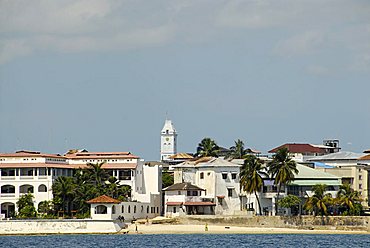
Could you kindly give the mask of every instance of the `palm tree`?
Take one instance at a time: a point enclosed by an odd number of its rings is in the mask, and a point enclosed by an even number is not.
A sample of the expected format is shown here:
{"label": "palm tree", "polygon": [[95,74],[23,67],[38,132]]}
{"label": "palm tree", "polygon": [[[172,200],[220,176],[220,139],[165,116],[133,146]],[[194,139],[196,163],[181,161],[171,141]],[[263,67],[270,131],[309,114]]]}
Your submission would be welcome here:
{"label": "palm tree", "polygon": [[260,159],[253,155],[248,155],[245,159],[242,167],[240,173],[240,184],[243,190],[248,193],[250,194],[254,193],[258,203],[259,210],[259,214],[262,214],[260,202],[257,192],[260,192],[263,186],[263,179],[261,175],[268,175],[264,172],[264,168],[262,163]]}
{"label": "palm tree", "polygon": [[65,211],[70,212],[71,205],[75,191],[75,186],[72,178],[71,177],[59,176],[54,182],[52,186],[53,194],[58,197],[62,200],[62,202],[63,216]]}
{"label": "palm tree", "polygon": [[332,195],[329,193],[325,193],[327,188],[327,185],[323,184],[317,184],[312,187],[313,194],[314,193],[312,197],[309,197],[306,201],[304,205],[304,208],[309,211],[314,212],[315,216],[318,212],[323,218],[323,216],[328,214],[327,211],[328,206],[330,206],[333,202]]}
{"label": "palm tree", "polygon": [[216,143],[215,141],[210,138],[205,138],[198,144],[196,156],[199,157],[217,157],[220,148],[219,147]]}
{"label": "palm tree", "polygon": [[339,190],[337,194],[338,203],[346,208],[346,212],[349,213],[354,213],[355,207],[356,204],[360,204],[362,200],[358,191],[353,190],[349,184],[345,184],[341,185]]}
{"label": "palm tree", "polygon": [[[282,184],[283,185],[285,185],[289,183],[294,180],[295,176],[294,174],[298,174],[298,170],[296,167],[296,162],[290,158],[288,149],[286,148],[282,148],[277,151],[277,153],[273,156],[273,160],[269,163],[269,170],[268,168],[269,173],[274,180],[275,185],[277,185],[278,192],[277,193],[277,199],[279,200],[280,193]],[[276,201],[276,205],[275,209],[277,214],[278,201]]]}
{"label": "palm tree", "polygon": [[[104,184],[103,184],[107,179],[108,181],[109,176],[105,170],[102,167],[105,162],[101,162],[99,163],[87,163],[88,168],[85,169],[85,171],[90,182],[94,184],[98,189],[100,191],[104,190],[103,189]],[[104,193],[103,191],[102,194]]]}
{"label": "palm tree", "polygon": [[229,148],[229,150],[230,150],[228,154],[225,158],[231,159],[240,159],[244,158],[247,154],[246,149],[244,147],[244,142],[242,140],[238,139],[239,140],[235,141],[235,145]]}

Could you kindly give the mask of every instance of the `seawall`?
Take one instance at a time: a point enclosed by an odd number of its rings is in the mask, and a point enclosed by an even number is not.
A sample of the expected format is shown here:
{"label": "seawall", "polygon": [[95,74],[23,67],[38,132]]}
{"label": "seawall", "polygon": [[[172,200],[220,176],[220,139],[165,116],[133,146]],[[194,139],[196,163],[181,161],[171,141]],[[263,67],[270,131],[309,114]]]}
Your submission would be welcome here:
{"label": "seawall", "polygon": [[7,235],[22,234],[26,235],[37,234],[81,234],[104,233],[116,233],[120,231],[124,228],[125,223],[115,220],[102,220],[80,219],[62,219],[64,220],[56,219],[37,219],[33,220],[0,220],[0,235]]}
{"label": "seawall", "polygon": [[370,231],[370,217],[366,216],[331,216],[322,218],[319,216],[260,216],[249,217],[245,216],[225,216],[195,215],[193,216],[186,216],[177,218],[177,223],[182,224],[202,224],[206,223],[216,225],[229,225],[251,227],[287,228],[310,229],[337,230]]}

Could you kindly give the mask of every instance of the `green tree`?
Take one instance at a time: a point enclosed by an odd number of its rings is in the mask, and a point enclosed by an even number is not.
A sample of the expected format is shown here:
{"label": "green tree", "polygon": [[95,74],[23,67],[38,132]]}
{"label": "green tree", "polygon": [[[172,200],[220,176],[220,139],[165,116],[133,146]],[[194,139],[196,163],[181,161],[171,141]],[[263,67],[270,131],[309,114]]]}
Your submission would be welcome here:
{"label": "green tree", "polygon": [[37,213],[35,207],[34,208],[33,198],[34,198],[32,194],[30,193],[29,193],[22,195],[18,200],[16,204],[17,204],[18,208],[18,215],[17,217],[23,218],[27,218],[36,217]]}
{"label": "green tree", "polygon": [[205,138],[198,144],[196,156],[199,157],[217,157],[220,148],[219,147],[216,143],[215,141],[210,138]]}
{"label": "green tree", "polygon": [[[298,174],[298,170],[296,167],[296,162],[290,158],[288,149],[286,148],[281,148],[283,149],[279,149],[273,157],[272,161],[269,163],[268,167],[269,167],[268,171],[271,176],[274,180],[275,185],[277,185],[278,192],[277,193],[277,197],[279,201],[279,199],[280,193],[282,185],[286,185],[290,183],[290,182],[294,180],[295,176],[294,174]],[[278,200],[276,203],[276,214],[278,210]]]}
{"label": "green tree", "polygon": [[263,175],[267,176],[268,175],[264,172],[264,168],[262,163],[260,159],[253,155],[249,155],[245,158],[243,166],[241,167],[240,176],[240,184],[243,190],[248,193],[250,194],[254,193],[257,201],[258,203],[259,210],[259,214],[262,214],[260,201],[257,192],[260,192],[263,186],[263,179],[261,175]]}
{"label": "green tree", "polygon": [[104,186],[106,180],[108,180],[109,176],[105,170],[102,167],[105,162],[100,162],[102,163],[87,163],[87,167],[88,168],[84,169],[84,173],[86,173],[87,177],[91,183],[92,183],[100,190],[102,190]]}
{"label": "green tree", "polygon": [[72,177],[59,176],[54,182],[52,186],[53,194],[61,199],[62,210],[64,215],[65,212],[70,213],[71,209],[71,204],[73,200],[75,193],[76,186],[75,185]]}
{"label": "green tree", "polygon": [[162,188],[165,188],[169,186],[174,184],[174,180],[173,173],[167,172],[163,172],[162,175]]}
{"label": "green tree", "polygon": [[297,206],[299,206],[301,202],[300,198],[294,195],[290,195],[290,194],[284,197],[285,198],[280,199],[278,203],[280,207],[287,208],[293,209],[293,208],[297,209]]}
{"label": "green tree", "polygon": [[333,204],[333,199],[331,194],[330,193],[326,193],[327,187],[327,185],[323,184],[317,184],[312,187],[313,195],[307,199],[304,205],[304,208],[309,211],[314,213],[315,217],[318,213],[322,217],[328,215],[327,208]]}
{"label": "green tree", "polygon": [[362,205],[361,204],[362,200],[358,191],[353,190],[349,184],[344,184],[342,185],[341,185],[339,190],[337,194],[337,198],[336,199],[338,204],[345,208],[345,210],[344,214],[347,215],[360,215],[362,209]]}
{"label": "green tree", "polygon": [[38,211],[40,214],[47,215],[51,215],[53,212],[53,203],[54,202],[50,201],[45,200],[45,201],[40,202],[38,206]]}
{"label": "green tree", "polygon": [[242,140],[238,139],[239,140],[235,141],[235,145],[229,148],[229,152],[225,158],[230,159],[240,159],[244,158],[247,154],[247,152],[244,146],[244,142]]}

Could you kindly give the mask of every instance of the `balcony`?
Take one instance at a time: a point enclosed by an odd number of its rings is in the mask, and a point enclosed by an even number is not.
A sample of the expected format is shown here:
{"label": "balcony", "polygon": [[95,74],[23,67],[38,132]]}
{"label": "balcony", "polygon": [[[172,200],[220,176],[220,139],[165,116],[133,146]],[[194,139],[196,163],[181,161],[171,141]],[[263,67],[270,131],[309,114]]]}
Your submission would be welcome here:
{"label": "balcony", "polygon": [[16,177],[14,176],[1,176],[1,180],[15,180]]}
{"label": "balcony", "polygon": [[15,197],[15,193],[1,193],[0,196],[2,198],[14,198]]}

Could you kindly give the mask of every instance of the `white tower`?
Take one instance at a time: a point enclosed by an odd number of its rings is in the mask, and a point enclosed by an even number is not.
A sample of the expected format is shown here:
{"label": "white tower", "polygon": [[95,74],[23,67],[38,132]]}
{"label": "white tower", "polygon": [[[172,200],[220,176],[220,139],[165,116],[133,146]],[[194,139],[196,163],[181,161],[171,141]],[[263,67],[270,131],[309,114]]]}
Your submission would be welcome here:
{"label": "white tower", "polygon": [[177,133],[173,125],[171,120],[166,120],[164,126],[161,132],[161,161],[164,161],[169,159],[169,157],[177,153]]}

